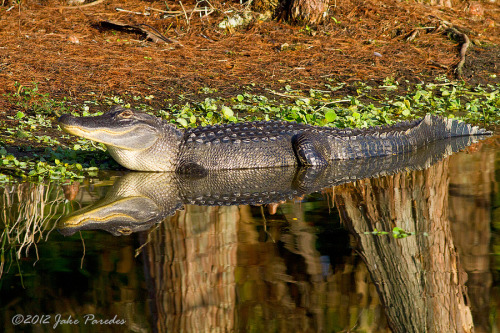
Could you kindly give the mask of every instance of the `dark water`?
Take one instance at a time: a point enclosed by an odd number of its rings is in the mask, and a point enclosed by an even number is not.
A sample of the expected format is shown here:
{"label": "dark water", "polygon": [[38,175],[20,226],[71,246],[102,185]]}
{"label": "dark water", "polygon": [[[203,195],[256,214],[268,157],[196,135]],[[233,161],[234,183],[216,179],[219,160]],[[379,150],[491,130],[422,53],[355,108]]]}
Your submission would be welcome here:
{"label": "dark water", "polygon": [[[454,332],[497,332],[500,328],[500,256],[500,138],[489,139],[443,159],[431,159],[428,168],[400,168],[399,162],[342,166],[324,175],[316,172],[266,171],[259,174],[224,174],[215,179],[186,180],[159,174],[106,175],[74,185],[47,184],[15,184],[0,189],[2,260],[0,284],[0,325],[5,332],[28,331],[92,332],[97,331],[168,332]],[[379,174],[379,166],[395,169],[388,175],[348,182],[342,170]],[[323,177],[345,177],[340,182],[327,182]],[[238,190],[228,193],[232,183]]]}

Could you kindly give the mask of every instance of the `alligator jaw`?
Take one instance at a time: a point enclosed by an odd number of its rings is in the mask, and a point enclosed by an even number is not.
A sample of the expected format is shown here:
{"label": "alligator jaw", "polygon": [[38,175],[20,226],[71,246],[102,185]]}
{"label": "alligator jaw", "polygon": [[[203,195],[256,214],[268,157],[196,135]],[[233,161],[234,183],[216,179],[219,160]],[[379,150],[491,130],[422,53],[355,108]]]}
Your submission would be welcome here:
{"label": "alligator jaw", "polygon": [[[134,119],[137,115],[135,112],[115,107],[114,111],[105,114],[101,116],[91,117],[77,117],[67,114],[61,116],[58,120],[59,124],[63,130],[71,134],[105,144],[105,145],[129,150],[140,150],[148,148],[154,144],[159,136],[158,130],[156,126],[156,118],[142,113],[138,114],[138,119]],[[130,115],[125,118],[119,116],[127,111]]]}

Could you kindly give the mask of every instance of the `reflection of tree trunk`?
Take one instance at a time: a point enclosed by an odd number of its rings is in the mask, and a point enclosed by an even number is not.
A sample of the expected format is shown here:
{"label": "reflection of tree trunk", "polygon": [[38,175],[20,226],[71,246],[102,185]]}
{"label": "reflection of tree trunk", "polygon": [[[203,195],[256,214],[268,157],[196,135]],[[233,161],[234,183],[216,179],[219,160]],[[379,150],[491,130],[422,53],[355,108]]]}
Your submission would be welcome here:
{"label": "reflection of tree trunk", "polygon": [[[256,227],[256,221],[251,215],[247,207],[240,207],[242,219],[240,227],[238,251],[238,273],[237,286],[240,305],[238,306],[240,330],[244,331],[249,327],[262,332],[273,331],[277,325],[281,330],[302,331],[320,331],[324,321],[320,305],[324,305],[324,295],[326,283],[321,276],[321,266],[319,253],[315,249],[315,238],[312,228],[304,223],[302,206],[296,205],[291,205],[292,210],[289,214],[285,214],[287,220],[291,222],[289,231],[283,233],[281,228],[277,228],[275,223],[259,233]],[[285,223],[282,218],[280,223]],[[275,222],[278,217],[274,216]]]}
{"label": "reflection of tree trunk", "polygon": [[157,317],[156,328],[161,332],[182,332],[235,331],[234,317],[235,291],[234,271],[236,264],[236,227],[239,216],[237,207],[207,207],[187,206],[185,211],[181,211],[172,218],[166,221],[151,234],[152,239],[148,246],[150,274],[155,285]]}
{"label": "reflection of tree trunk", "polygon": [[[440,162],[426,170],[367,180],[340,186],[335,189],[335,199],[344,223],[357,237],[361,255],[365,261],[385,305],[388,318],[394,332],[469,332],[473,330],[471,313],[466,303],[465,274],[462,269],[452,240],[447,211],[448,197],[447,160]],[[408,232],[417,232],[416,236],[399,239],[381,235],[365,235],[364,232],[378,231],[391,231],[396,226]]]}
{"label": "reflection of tree trunk", "polygon": [[492,280],[489,262],[490,258],[489,254],[490,250],[491,199],[494,181],[494,162],[495,152],[490,149],[489,151],[477,152],[473,154],[456,154],[450,158],[450,168],[449,172],[450,178],[449,199],[450,215],[453,237],[459,251],[461,260],[469,278],[467,283],[476,332],[490,332],[489,321],[489,298]]}
{"label": "reflection of tree trunk", "polygon": [[317,249],[316,228],[308,222],[302,203],[282,205],[283,215],[268,216],[265,225],[258,209],[247,206],[233,207],[199,207],[187,205],[185,210],[164,222],[151,232],[145,255],[149,275],[147,281],[153,301],[154,325],[159,332],[197,331],[246,331],[251,329],[263,332],[274,331],[329,332],[352,329],[374,332],[387,332],[388,328],[374,287],[370,282],[365,265],[354,257],[349,256],[332,270],[328,262],[326,267]]}

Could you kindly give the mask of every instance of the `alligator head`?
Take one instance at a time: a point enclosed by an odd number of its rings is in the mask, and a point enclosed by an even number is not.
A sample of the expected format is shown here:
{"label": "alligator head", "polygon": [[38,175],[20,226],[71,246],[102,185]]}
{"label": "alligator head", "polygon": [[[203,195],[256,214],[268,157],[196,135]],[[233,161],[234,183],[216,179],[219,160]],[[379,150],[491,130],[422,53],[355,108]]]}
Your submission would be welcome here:
{"label": "alligator head", "polygon": [[[171,171],[175,170],[174,160],[177,155],[182,133],[174,127],[158,118],[142,112],[115,106],[108,112],[100,116],[90,117],[77,117],[67,114],[61,116],[58,120],[59,124],[63,130],[69,133],[102,143],[106,146],[112,157],[119,163],[129,169],[147,171]],[[162,163],[161,158],[166,159],[166,163]]]}
{"label": "alligator head", "polygon": [[117,179],[104,198],[97,202],[65,216],[58,222],[59,230],[63,235],[71,235],[78,231],[85,230],[104,230],[116,236],[125,235],[149,229],[155,224],[172,215],[183,206],[179,195],[177,181],[174,173],[139,173],[133,172]]}

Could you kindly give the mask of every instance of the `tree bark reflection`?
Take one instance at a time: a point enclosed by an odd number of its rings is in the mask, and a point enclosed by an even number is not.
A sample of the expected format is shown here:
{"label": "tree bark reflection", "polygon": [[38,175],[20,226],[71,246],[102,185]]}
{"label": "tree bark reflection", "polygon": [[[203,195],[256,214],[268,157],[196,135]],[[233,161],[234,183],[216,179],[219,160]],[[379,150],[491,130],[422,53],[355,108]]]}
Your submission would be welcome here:
{"label": "tree bark reflection", "polygon": [[[425,170],[366,180],[340,186],[335,188],[335,201],[345,225],[357,239],[360,254],[366,263],[384,305],[392,329],[396,332],[473,332],[473,324],[465,287],[466,275],[462,267],[452,238],[450,224],[448,217],[448,158]],[[392,232],[394,226],[416,234],[397,240],[392,235],[364,234],[375,230]]]}
{"label": "tree bark reflection", "polygon": [[467,285],[476,332],[490,332],[489,318],[490,314],[490,294],[492,283],[492,275],[490,269],[490,249],[491,227],[492,196],[494,191],[495,173],[495,150],[483,146],[480,152],[472,154],[457,154],[450,157],[449,175],[450,179],[449,194],[449,216],[453,237],[465,270],[468,275]]}

